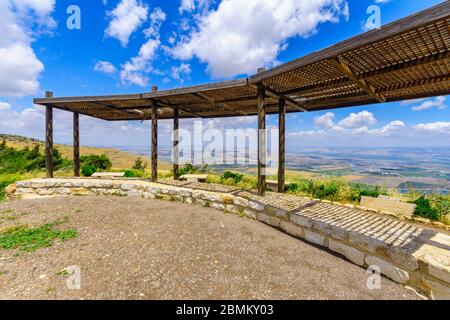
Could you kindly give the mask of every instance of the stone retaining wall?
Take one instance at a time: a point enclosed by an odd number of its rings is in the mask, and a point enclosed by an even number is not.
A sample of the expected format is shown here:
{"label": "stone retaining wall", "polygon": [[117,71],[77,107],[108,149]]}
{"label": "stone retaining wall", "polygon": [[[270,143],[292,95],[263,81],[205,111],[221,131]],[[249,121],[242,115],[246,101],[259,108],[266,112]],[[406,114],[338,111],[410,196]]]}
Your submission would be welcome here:
{"label": "stone retaining wall", "polygon": [[301,200],[302,207],[289,211],[267,202],[267,198],[249,197],[244,193],[233,192],[227,193],[202,190],[137,180],[119,180],[81,179],[39,179],[17,182],[14,196],[19,199],[41,198],[73,195],[77,196],[92,195],[126,196],[171,201],[177,201],[209,207],[251,218],[280,229],[293,236],[340,254],[361,267],[377,266],[383,275],[403,285],[411,287],[433,299],[450,299],[450,236],[393,219],[347,207],[308,199]]}

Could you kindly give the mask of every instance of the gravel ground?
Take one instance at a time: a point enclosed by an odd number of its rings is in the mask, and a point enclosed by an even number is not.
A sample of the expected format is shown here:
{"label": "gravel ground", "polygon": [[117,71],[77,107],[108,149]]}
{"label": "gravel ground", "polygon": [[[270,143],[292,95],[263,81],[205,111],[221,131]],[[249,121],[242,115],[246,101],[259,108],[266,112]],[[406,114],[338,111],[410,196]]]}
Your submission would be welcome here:
{"label": "gravel ground", "polygon": [[[329,253],[287,235],[261,223],[211,209],[177,203],[114,197],[69,197],[40,200],[12,201],[0,204],[0,216],[18,216],[15,221],[0,219],[0,229],[13,225],[22,224],[37,226],[69,216],[69,220],[61,228],[75,227],[79,233],[79,237],[34,252],[17,256],[14,251],[0,250],[0,299],[419,299],[415,293],[383,277],[381,290],[370,290],[366,288],[367,275],[365,270]],[[81,290],[69,290],[66,285],[67,277],[59,272],[73,264],[81,268]]]}

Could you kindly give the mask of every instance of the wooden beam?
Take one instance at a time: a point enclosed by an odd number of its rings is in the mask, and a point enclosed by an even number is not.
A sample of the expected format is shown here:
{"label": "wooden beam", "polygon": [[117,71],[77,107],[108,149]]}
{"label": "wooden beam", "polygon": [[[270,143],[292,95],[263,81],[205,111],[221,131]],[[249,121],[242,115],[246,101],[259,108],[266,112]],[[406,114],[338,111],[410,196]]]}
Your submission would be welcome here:
{"label": "wooden beam", "polygon": [[[46,106],[46,153],[45,151],[46,157],[46,177],[49,178],[53,178],[54,175],[53,170],[53,108],[50,106]],[[51,98],[53,97],[53,93],[51,92],[46,92],[45,94],[46,98]]]}
{"label": "wooden beam", "polygon": [[[152,100],[151,124],[151,181],[156,182],[158,178],[158,171],[157,173],[158,165],[158,109],[158,103],[156,100]],[[156,92],[158,87],[152,87],[152,92]]]}
{"label": "wooden beam", "polygon": [[207,96],[208,95],[206,95],[199,92],[198,93],[194,93],[192,94],[203,99],[213,104],[217,104],[221,106],[227,110],[231,112],[235,112],[239,113],[239,115],[243,116],[247,116],[247,113],[237,110],[235,110],[230,106],[226,103],[220,102],[216,102],[216,100]]}
{"label": "wooden beam", "polygon": [[179,180],[179,112],[177,108],[174,109],[173,126],[173,168],[174,180]]}
{"label": "wooden beam", "polygon": [[266,129],[266,120],[265,97],[265,90],[263,86],[259,84],[258,89],[258,196],[264,196],[266,192]]}
{"label": "wooden beam", "polygon": [[[183,112],[183,113],[191,115],[197,118],[201,118],[203,117],[199,114],[188,110],[180,106],[171,104],[164,101],[160,99],[157,99],[158,105],[168,108],[172,109],[173,110],[178,109],[178,110]],[[154,101],[154,99],[148,99],[146,100],[153,101]]]}
{"label": "wooden beam", "polygon": [[79,127],[79,114],[75,112],[74,114],[73,112],[73,151],[74,171],[74,176],[79,178],[80,174],[80,156]]}
{"label": "wooden beam", "polygon": [[[264,90],[265,88],[266,95],[276,99],[283,99],[289,105],[295,108],[299,111],[303,112],[307,112],[309,111],[305,108],[303,103],[295,101],[295,100],[285,95],[278,93],[272,89],[267,87],[268,86],[263,86]],[[258,90],[258,87],[263,85],[249,85],[251,86]]]}
{"label": "wooden beam", "polygon": [[286,121],[285,123],[286,108],[286,104],[284,99],[280,99],[279,102],[279,144],[278,179],[278,193],[285,193],[285,136],[285,129]]}
{"label": "wooden beam", "polygon": [[357,85],[363,90],[371,97],[376,100],[382,103],[386,102],[386,98],[382,95],[375,92],[375,88],[374,88],[363,79],[359,79],[355,73],[351,68],[345,61],[336,59],[331,59],[327,62],[335,68],[344,75]]}

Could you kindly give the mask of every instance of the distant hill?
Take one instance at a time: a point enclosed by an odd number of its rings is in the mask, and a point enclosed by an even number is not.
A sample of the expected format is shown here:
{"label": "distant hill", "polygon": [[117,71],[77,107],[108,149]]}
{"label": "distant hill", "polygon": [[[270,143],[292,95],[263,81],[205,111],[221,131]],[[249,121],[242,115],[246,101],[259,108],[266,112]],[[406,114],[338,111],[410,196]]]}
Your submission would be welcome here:
{"label": "distant hill", "polygon": [[[131,168],[138,157],[138,155],[111,148],[101,148],[80,146],[80,155],[86,155],[93,154],[98,155],[105,154],[112,162],[114,168],[120,169]],[[37,144],[39,144],[41,148],[41,152],[44,152],[45,146],[45,142],[37,139],[16,135],[0,134],[0,142],[6,141],[7,146],[19,149],[27,147],[31,147]],[[62,156],[69,159],[73,159],[73,150],[72,146],[68,145],[55,144],[55,147],[61,152]],[[159,170],[170,170],[171,168],[170,164],[159,162]],[[146,158],[145,160],[150,164],[150,159]]]}

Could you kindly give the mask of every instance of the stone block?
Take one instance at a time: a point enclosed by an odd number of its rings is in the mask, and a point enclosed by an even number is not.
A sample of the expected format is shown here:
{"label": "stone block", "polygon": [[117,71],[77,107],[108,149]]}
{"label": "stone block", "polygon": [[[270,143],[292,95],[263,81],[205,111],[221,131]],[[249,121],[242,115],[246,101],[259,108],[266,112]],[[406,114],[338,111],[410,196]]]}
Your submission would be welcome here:
{"label": "stone block", "polygon": [[85,188],[71,188],[71,194],[75,196],[84,196],[89,195],[89,190]]}
{"label": "stone block", "polygon": [[270,216],[259,212],[256,214],[256,218],[257,220],[274,227],[280,227],[281,219],[277,218],[278,217]]}
{"label": "stone block", "polygon": [[321,246],[325,246],[325,237],[322,235],[318,233],[313,232],[309,230],[305,230],[305,239],[310,242]]}
{"label": "stone block", "polygon": [[389,262],[380,258],[373,256],[367,256],[365,259],[365,263],[369,266],[376,266],[380,268],[382,274],[393,280],[398,283],[403,284],[407,283],[409,280],[409,273],[406,271],[401,269]]}
{"label": "stone block", "polygon": [[352,232],[350,232],[349,237],[349,242],[358,246],[363,249],[372,253],[383,252],[387,251],[388,247],[388,244],[384,241],[375,237],[375,236],[366,235],[360,232],[356,231]]}
{"label": "stone block", "polygon": [[364,260],[364,253],[361,251],[337,241],[332,239],[329,239],[329,244],[328,246],[330,250],[338,253],[344,256],[349,260],[354,263],[358,265],[363,266],[365,261]]}
{"label": "stone block", "polygon": [[431,275],[447,283],[450,288],[450,251],[446,255],[435,253],[437,254],[427,254],[423,256],[421,260],[425,262],[427,266],[428,272]]}
{"label": "stone block", "polygon": [[423,284],[427,292],[428,291],[429,292],[429,296],[434,300],[450,300],[450,287],[448,286],[428,278],[424,278],[423,280]]}
{"label": "stone block", "polygon": [[416,205],[414,204],[406,203],[396,199],[384,197],[375,198],[371,197],[363,196],[361,200],[361,206],[376,210],[389,212],[400,215],[411,216],[414,212]]}
{"label": "stone block", "polygon": [[271,206],[266,206],[265,211],[266,214],[274,216],[284,220],[289,220],[289,216],[287,212],[287,211]]}
{"label": "stone block", "polygon": [[313,220],[309,218],[302,216],[301,215],[297,213],[292,213],[294,214],[290,214],[290,220],[296,224],[303,227],[310,228],[311,228],[313,224]]}
{"label": "stone block", "polygon": [[301,227],[291,222],[286,221],[282,220],[280,223],[280,228],[286,232],[287,233],[295,237],[300,238],[304,238],[304,229]]}

